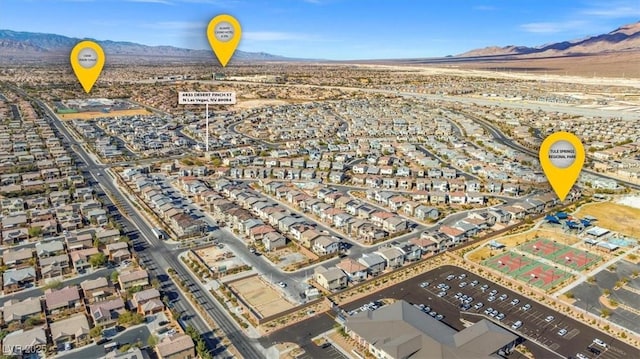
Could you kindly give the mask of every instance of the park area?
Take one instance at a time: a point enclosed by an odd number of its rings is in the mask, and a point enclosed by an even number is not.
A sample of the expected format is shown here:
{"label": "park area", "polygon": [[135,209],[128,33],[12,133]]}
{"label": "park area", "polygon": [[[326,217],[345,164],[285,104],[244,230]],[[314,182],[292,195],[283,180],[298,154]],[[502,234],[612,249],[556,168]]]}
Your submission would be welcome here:
{"label": "park area", "polygon": [[553,288],[571,278],[571,274],[529,258],[524,255],[520,255],[510,252],[506,252],[483,261],[482,264],[520,281],[547,291]]}
{"label": "park area", "polygon": [[628,205],[608,202],[603,202],[583,205],[576,214],[576,216],[582,218],[586,216],[592,216],[598,219],[598,226],[609,229],[634,238],[640,238],[640,209]]}
{"label": "park area", "polygon": [[280,291],[276,290],[273,286],[267,283],[259,275],[255,275],[249,277],[227,283],[227,286],[231,288],[242,300],[258,313],[261,318],[265,318],[285,311],[296,306],[284,298]]}
{"label": "park area", "polygon": [[554,262],[578,271],[589,269],[601,260],[600,256],[547,239],[543,238],[539,238],[518,246],[519,250]]}

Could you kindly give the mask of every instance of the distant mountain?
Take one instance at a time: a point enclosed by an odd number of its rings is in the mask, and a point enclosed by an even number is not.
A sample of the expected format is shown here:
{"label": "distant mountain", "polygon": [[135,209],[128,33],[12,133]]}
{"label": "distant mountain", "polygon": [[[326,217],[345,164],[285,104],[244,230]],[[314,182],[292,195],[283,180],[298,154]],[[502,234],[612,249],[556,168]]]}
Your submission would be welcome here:
{"label": "distant mountain", "polygon": [[[91,40],[100,44],[104,50],[108,58],[126,62],[132,60],[139,62],[183,59],[188,60],[206,60],[215,58],[211,50],[197,50],[181,48],[170,46],[150,46],[129,42],[114,41],[108,40],[103,41],[92,39],[78,39],[55,34],[24,32],[19,32],[8,30],[0,30],[0,62],[25,61],[37,62],[60,61],[67,61],[70,51],[81,40]],[[261,52],[246,52],[238,50],[234,53],[234,59],[250,61],[267,61],[288,60],[289,58]]]}
{"label": "distant mountain", "polygon": [[570,55],[593,54],[599,54],[623,51],[640,51],[640,21],[632,24],[625,25],[611,32],[582,39],[569,41],[565,41],[533,47],[519,46],[510,46],[500,47],[494,46],[472,50],[455,56],[458,57],[485,57],[517,55],[521,57],[566,56]]}

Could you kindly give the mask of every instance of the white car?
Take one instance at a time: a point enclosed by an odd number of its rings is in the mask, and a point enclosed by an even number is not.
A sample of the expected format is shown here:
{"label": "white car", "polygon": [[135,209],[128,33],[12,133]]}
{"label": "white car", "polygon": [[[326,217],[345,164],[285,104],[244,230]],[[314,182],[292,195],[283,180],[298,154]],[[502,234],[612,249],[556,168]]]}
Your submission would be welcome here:
{"label": "white car", "polygon": [[285,282],[281,281],[277,283],[279,284],[278,285],[282,288],[286,288],[287,286],[287,284]]}
{"label": "white car", "polygon": [[520,328],[523,324],[522,321],[519,320],[515,322],[511,327],[512,329],[516,330]]}
{"label": "white car", "polygon": [[559,330],[557,334],[560,336],[563,336],[567,334],[568,330],[565,328],[563,328]]}
{"label": "white car", "polygon": [[576,358],[581,359],[589,359],[589,358],[581,353],[577,353],[576,356]]}
{"label": "white car", "polygon": [[593,343],[600,346],[604,348],[607,348],[607,344],[603,341],[601,339],[595,338],[593,341]]}
{"label": "white car", "polygon": [[548,323],[552,322],[555,319],[554,316],[549,315],[549,317],[548,315],[545,319],[545,321]]}

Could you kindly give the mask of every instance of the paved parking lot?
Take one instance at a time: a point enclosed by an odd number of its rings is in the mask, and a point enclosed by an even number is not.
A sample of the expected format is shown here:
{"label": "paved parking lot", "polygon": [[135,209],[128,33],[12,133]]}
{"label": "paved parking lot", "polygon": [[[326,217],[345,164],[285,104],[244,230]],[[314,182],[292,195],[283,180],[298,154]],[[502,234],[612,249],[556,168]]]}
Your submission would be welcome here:
{"label": "paved parking lot", "polygon": [[[461,318],[474,322],[482,318],[491,320],[527,339],[537,342],[526,341],[525,345],[532,351],[535,357],[549,358],[558,357],[573,357],[580,352],[588,358],[596,358],[594,354],[589,352],[587,348],[591,346],[594,338],[599,338],[606,342],[609,348],[601,353],[598,358],[620,359],[625,358],[640,358],[640,350],[613,338],[565,315],[525,298],[518,294],[459,268],[454,266],[443,266],[400,284],[391,287],[342,308],[348,311],[358,308],[368,302],[385,298],[403,299],[417,305],[424,304],[437,314],[443,315],[442,321],[459,331],[464,328]],[[473,298],[467,311],[460,308],[461,300],[455,298],[458,292]],[[501,321],[483,313],[490,307],[505,316]],[[450,286],[441,297],[437,296],[442,290],[437,285]],[[523,325],[515,330],[510,327],[519,320]],[[480,302],[484,303],[482,307],[475,310],[473,306]],[[493,301],[489,301],[490,293],[495,290]],[[557,334],[562,329],[566,329],[566,334],[562,335]],[[429,282],[429,286],[421,287],[422,282]],[[452,274],[456,276],[448,281],[447,277]],[[519,303],[511,304],[513,299],[518,299]],[[502,294],[507,295],[504,300],[499,299]],[[479,282],[475,285],[470,284],[475,280]],[[483,284],[489,287],[482,291]],[[547,320],[548,316],[553,316],[553,320]],[[523,309],[528,303],[531,308]],[[461,273],[466,276],[460,280]],[[467,284],[460,287],[462,281]]]}
{"label": "paved parking lot", "polygon": [[[332,345],[330,345],[322,349],[322,358],[331,359],[349,359],[345,356]],[[314,357],[307,353],[304,354],[298,357],[298,359],[313,359],[318,357]]]}

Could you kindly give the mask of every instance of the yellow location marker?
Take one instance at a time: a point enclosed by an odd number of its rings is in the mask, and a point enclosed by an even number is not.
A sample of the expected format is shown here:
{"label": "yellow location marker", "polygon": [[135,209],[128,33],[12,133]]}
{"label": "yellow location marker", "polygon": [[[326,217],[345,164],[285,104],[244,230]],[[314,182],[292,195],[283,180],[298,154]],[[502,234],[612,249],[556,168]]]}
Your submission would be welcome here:
{"label": "yellow location marker", "polygon": [[210,21],[207,30],[207,35],[209,43],[222,66],[225,67],[233,55],[239,43],[241,36],[241,28],[239,22],[234,17],[224,14],[215,17]]}
{"label": "yellow location marker", "polygon": [[553,189],[561,201],[565,199],[574,184],[578,178],[583,166],[585,159],[585,153],[584,148],[579,138],[572,133],[564,132],[556,132],[547,137],[542,143],[539,152],[539,159],[545,174]]}
{"label": "yellow location marker", "polygon": [[72,50],[70,56],[70,61],[74,72],[86,93],[89,93],[95,83],[100,75],[105,62],[105,56],[101,47],[96,43],[92,41],[80,41]]}

